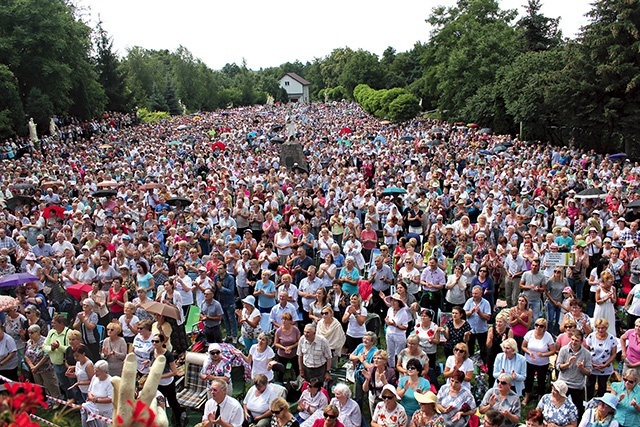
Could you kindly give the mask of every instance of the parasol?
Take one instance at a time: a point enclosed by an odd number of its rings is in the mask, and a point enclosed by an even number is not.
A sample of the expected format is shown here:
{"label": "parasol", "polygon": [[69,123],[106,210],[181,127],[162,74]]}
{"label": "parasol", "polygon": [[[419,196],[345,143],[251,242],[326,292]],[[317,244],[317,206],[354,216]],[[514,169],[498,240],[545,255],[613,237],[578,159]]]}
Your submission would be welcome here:
{"label": "parasol", "polygon": [[394,195],[405,194],[408,192],[403,188],[392,186],[393,187],[389,187],[385,188],[382,192],[382,195]]}
{"label": "parasol", "polygon": [[39,281],[38,277],[32,274],[28,273],[13,273],[15,274],[10,274],[0,278],[0,288],[15,287],[19,286],[26,283]]}
{"label": "parasol", "polygon": [[575,196],[576,198],[587,199],[592,199],[601,198],[607,194],[602,190],[598,188],[589,188],[584,190],[583,190],[576,194]]}
{"label": "parasol", "polygon": [[89,293],[92,291],[92,287],[90,284],[82,283],[79,283],[68,286],[66,289],[67,293],[68,293],[78,301],[81,297],[83,292]]}
{"label": "parasol", "polygon": [[106,188],[115,187],[119,185],[118,182],[111,180],[108,180],[100,182],[97,185],[97,187],[102,188]]}
{"label": "parasol", "polygon": [[161,315],[165,317],[169,317],[178,320],[180,319],[180,315],[178,309],[174,306],[164,303],[156,301],[153,301],[141,304],[141,307],[148,312]]}

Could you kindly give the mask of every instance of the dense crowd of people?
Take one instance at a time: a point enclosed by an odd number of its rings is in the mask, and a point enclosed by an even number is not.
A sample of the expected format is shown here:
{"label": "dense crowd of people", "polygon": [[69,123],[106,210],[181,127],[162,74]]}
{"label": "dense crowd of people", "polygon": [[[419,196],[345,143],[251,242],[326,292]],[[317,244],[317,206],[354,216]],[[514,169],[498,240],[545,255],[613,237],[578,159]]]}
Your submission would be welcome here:
{"label": "dense crowd of people", "polygon": [[[484,426],[517,426],[529,402],[539,402],[526,416],[528,426],[631,426],[640,421],[639,391],[640,261],[639,164],[573,148],[524,143],[507,135],[493,135],[473,124],[451,124],[422,119],[398,126],[370,117],[354,103],[246,107],[138,125],[127,115],[106,115],[89,126],[70,123],[59,127],[56,134],[34,143],[25,155],[1,161],[0,277],[22,271],[38,277],[15,289],[16,305],[4,310],[0,335],[0,374],[13,380],[28,375],[52,396],[72,398],[104,416],[112,413],[112,396],[108,378],[120,375],[125,354],[135,352],[142,382],[155,358],[163,354],[168,360],[159,388],[172,409],[174,425],[185,425],[186,413],[176,400],[175,377],[189,344],[184,325],[197,307],[208,357],[201,374],[210,386],[202,422],[204,426],[360,427],[364,420],[375,427],[467,426],[481,413]],[[250,365],[253,382],[242,403],[231,396],[230,355]],[[286,168],[280,157],[281,141],[300,142],[308,165]],[[291,413],[277,386],[288,377],[303,387],[296,414]],[[354,385],[333,384],[331,375],[341,363],[348,360]],[[479,388],[478,367],[489,373],[489,390]],[[83,425],[100,425],[99,419],[84,419]]]}

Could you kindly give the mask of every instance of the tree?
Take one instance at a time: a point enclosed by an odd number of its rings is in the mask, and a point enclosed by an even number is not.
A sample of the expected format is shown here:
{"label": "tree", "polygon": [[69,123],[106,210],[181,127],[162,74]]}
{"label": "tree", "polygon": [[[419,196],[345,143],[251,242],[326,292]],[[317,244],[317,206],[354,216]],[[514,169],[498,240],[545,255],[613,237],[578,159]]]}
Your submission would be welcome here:
{"label": "tree", "polygon": [[183,114],[183,109],[180,104],[172,79],[168,76],[167,80],[164,93],[164,99],[166,103],[167,109],[166,111],[173,115],[178,115]]}
{"label": "tree", "polygon": [[522,42],[524,51],[540,51],[547,50],[560,45],[562,41],[561,33],[558,28],[559,18],[549,18],[540,14],[541,0],[528,0],[525,10],[525,16],[518,21],[517,26],[520,33],[519,36]]}
{"label": "tree", "polygon": [[589,15],[591,22],[585,27],[577,43],[569,45],[568,61],[558,79],[552,102],[562,110],[562,120],[574,130],[573,137],[584,146],[612,150],[623,150],[631,155],[637,155],[640,136],[640,56],[640,2],[636,0],[623,1],[615,0],[596,0]]}
{"label": "tree", "polygon": [[425,97],[435,97],[439,109],[449,111],[450,119],[474,120],[474,117],[464,117],[461,113],[467,102],[483,87],[493,83],[500,68],[512,61],[516,53],[515,44],[515,29],[509,25],[516,15],[516,10],[502,11],[496,0],[459,0],[455,7],[447,8],[442,7],[436,8],[427,22],[434,27],[429,45],[429,53],[424,55],[430,60],[424,74],[425,83],[424,87],[429,88],[429,81],[435,85],[435,93],[426,93]]}
{"label": "tree", "polygon": [[17,132],[24,132],[24,112],[18,88],[18,81],[8,67],[4,65],[0,65],[0,137],[5,138],[12,136]]}
{"label": "tree", "polygon": [[54,114],[54,107],[53,103],[47,94],[43,93],[38,87],[34,87],[30,91],[27,97],[26,109],[26,116],[33,118],[38,127],[40,132],[48,128],[49,120]]}
{"label": "tree", "polygon": [[158,111],[162,111],[167,112],[169,111],[169,107],[166,100],[164,94],[160,90],[157,85],[154,83],[152,92],[149,98],[147,103],[149,107],[149,110],[153,112]]}
{"label": "tree", "polygon": [[130,93],[125,83],[125,79],[120,65],[120,61],[113,50],[113,42],[102,25],[102,20],[97,23],[94,40],[95,54],[94,60],[98,78],[98,82],[102,85],[106,98],[106,108],[111,111],[115,111],[124,112],[130,110]]}
{"label": "tree", "polygon": [[408,93],[404,93],[395,98],[390,104],[388,109],[389,111],[389,119],[398,122],[410,120],[416,117],[421,110],[418,99],[413,95]]}

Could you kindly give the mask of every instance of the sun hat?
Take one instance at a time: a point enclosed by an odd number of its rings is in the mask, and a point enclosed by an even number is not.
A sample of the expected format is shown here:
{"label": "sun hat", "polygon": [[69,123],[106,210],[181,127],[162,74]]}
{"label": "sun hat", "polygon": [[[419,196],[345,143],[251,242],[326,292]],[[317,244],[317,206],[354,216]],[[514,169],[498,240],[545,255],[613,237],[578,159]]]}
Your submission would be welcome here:
{"label": "sun hat", "polygon": [[400,400],[401,399],[399,395],[397,394],[396,389],[393,385],[389,384],[386,384],[383,388],[380,394],[381,396],[383,395],[385,391],[387,391],[391,392],[396,399],[396,400]]}
{"label": "sun hat", "polygon": [[600,402],[601,402],[605,404],[610,407],[613,411],[614,412],[617,410],[618,398],[612,394],[610,393],[606,393],[601,397],[593,399]]}
{"label": "sun hat", "polygon": [[406,304],[402,301],[402,300],[400,295],[397,293],[396,293],[392,295],[391,298],[400,302],[402,307],[403,306]]}
{"label": "sun hat", "polygon": [[243,299],[242,300],[243,303],[246,303],[254,307],[255,307],[255,297],[251,295],[250,295]]}
{"label": "sun hat", "polygon": [[552,382],[552,387],[564,398],[568,397],[567,396],[568,387],[566,383],[562,380],[558,380],[554,382]]}
{"label": "sun hat", "polygon": [[572,288],[568,286],[564,288],[563,287],[562,293],[572,293]]}
{"label": "sun hat", "polygon": [[414,392],[414,396],[416,400],[419,403],[421,403],[436,404],[437,400],[437,396],[431,391],[428,391],[424,393]]}

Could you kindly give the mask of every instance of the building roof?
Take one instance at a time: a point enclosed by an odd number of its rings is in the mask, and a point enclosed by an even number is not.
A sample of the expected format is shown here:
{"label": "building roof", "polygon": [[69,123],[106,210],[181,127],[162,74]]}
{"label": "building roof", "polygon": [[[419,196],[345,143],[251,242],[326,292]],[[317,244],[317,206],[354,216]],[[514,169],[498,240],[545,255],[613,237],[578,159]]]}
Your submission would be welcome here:
{"label": "building roof", "polygon": [[[286,73],[283,77],[288,76],[290,77],[299,83],[303,85],[310,85],[311,83],[295,73],[291,72],[290,73]],[[283,78],[279,79],[282,80],[282,79]]]}

